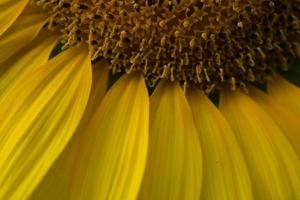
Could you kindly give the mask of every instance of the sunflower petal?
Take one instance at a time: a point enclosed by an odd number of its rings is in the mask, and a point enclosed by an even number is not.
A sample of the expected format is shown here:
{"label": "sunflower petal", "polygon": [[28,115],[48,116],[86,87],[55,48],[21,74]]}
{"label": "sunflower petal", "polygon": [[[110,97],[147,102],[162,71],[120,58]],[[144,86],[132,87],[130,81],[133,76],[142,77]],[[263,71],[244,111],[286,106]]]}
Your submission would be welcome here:
{"label": "sunflower petal", "polygon": [[84,114],[77,129],[72,138],[70,142],[63,152],[55,162],[32,195],[30,199],[34,200],[41,200],[39,199],[48,200],[61,200],[70,199],[70,193],[71,183],[73,174],[73,167],[77,157],[77,152],[82,148],[79,142],[84,140],[85,134],[81,134],[83,130],[91,119],[92,115],[93,115],[100,104],[103,98],[107,88],[108,78],[108,68],[107,63],[97,63],[93,68],[93,73],[92,86],[90,95],[88,103]]}
{"label": "sunflower petal", "polygon": [[222,92],[220,108],[229,123],[234,131],[237,139],[245,156],[251,178],[253,183],[254,199],[300,199],[300,164],[299,159],[291,146],[281,131],[277,126],[265,112],[247,96],[241,92],[237,91],[227,91]]}
{"label": "sunflower petal", "polygon": [[29,1],[30,0],[1,0],[0,5],[0,20],[1,24],[0,29],[0,35],[1,35],[10,27],[20,14],[23,10]]}
{"label": "sunflower petal", "polygon": [[249,94],[252,99],[260,105],[277,124],[285,134],[289,141],[293,146],[299,157],[300,159],[300,125],[299,127],[300,112],[299,114],[296,112],[292,112],[284,106],[283,106],[271,97],[263,92],[255,88],[251,88],[251,90]]}
{"label": "sunflower petal", "polygon": [[[19,50],[24,47],[32,41],[37,35],[43,26],[46,22],[47,17],[45,12],[40,8],[33,6],[28,6],[24,11],[18,18],[14,24],[2,35],[0,37],[0,64]],[[22,2],[24,1],[19,1]]]}
{"label": "sunflower petal", "polygon": [[45,64],[48,60],[51,52],[53,48],[57,41],[56,35],[49,34],[43,32],[32,42],[31,42],[29,46],[21,50],[8,59],[3,63],[0,64],[0,103],[7,94],[8,91],[12,91],[12,88],[17,85],[24,76],[28,76],[29,73],[34,70],[41,65]]}
{"label": "sunflower petal", "polygon": [[142,76],[135,74],[123,76],[120,80],[118,80],[105,96],[100,106],[85,130],[76,155],[76,161],[74,165],[76,168],[73,177],[72,199],[135,199],[139,190],[145,165],[148,140],[149,101],[147,90]]}
{"label": "sunflower petal", "polygon": [[199,199],[201,191],[202,164],[200,144],[194,123],[192,114],[182,91],[178,85],[167,82],[161,82],[150,100],[150,126],[149,149],[147,164],[141,191],[140,194],[140,199],[170,199],[174,200],[191,199]]}
{"label": "sunflower petal", "polygon": [[77,129],[78,134],[81,134],[84,130],[99,106],[106,93],[108,85],[109,71],[109,67],[107,62],[103,61],[103,62],[96,63],[93,67],[93,82],[88,104],[83,117],[78,128]]}
{"label": "sunflower petal", "polygon": [[270,97],[279,103],[291,112],[298,114],[296,115],[300,115],[300,88],[290,83],[284,79],[278,76],[273,81],[268,84],[267,92]]}
{"label": "sunflower petal", "polygon": [[90,61],[86,50],[81,46],[77,46],[61,54],[29,74],[23,77],[19,84],[15,86],[11,92],[0,103],[0,195],[0,199],[26,199],[37,185],[66,145],[78,124],[86,105],[90,89],[91,81],[91,70]]}
{"label": "sunflower petal", "polygon": [[252,199],[252,195],[251,184],[245,162],[239,146],[238,145],[234,134],[225,119],[220,112],[209,100],[205,95],[195,88],[192,89],[187,92],[187,98],[191,107],[195,122],[200,138],[202,144],[203,160],[203,177],[202,198],[204,199],[215,200]]}

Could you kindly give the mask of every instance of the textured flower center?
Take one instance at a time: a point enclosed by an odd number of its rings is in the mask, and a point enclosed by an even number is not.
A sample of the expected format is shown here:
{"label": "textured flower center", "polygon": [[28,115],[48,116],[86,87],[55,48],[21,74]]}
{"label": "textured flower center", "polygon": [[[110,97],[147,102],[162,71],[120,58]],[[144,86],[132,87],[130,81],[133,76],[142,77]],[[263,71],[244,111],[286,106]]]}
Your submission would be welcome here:
{"label": "textured flower center", "polygon": [[92,59],[105,59],[110,62],[113,72],[124,71],[128,73],[132,71],[139,71],[143,73],[149,85],[154,85],[162,77],[188,85],[195,84],[207,92],[224,82],[230,82],[233,87],[240,86],[245,88],[247,83],[254,81],[263,82],[279,67],[286,69],[291,56],[300,56],[299,23],[300,6],[298,0],[168,0],[50,0],[33,0],[39,5],[48,10],[50,15],[48,27],[52,29],[59,29],[63,35],[62,43],[65,47],[72,46],[81,41],[86,41],[90,47]]}

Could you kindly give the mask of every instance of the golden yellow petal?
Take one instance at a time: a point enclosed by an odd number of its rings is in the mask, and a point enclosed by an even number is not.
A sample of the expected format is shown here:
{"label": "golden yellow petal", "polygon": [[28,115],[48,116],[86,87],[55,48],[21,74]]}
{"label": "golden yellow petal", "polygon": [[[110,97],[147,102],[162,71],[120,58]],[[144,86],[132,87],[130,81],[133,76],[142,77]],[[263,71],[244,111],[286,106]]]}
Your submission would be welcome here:
{"label": "golden yellow petal", "polygon": [[144,200],[149,199],[170,199],[174,200],[193,199],[199,199],[201,191],[202,169],[202,158],[199,139],[198,138],[191,111],[182,91],[178,84],[165,82],[159,84],[150,101],[150,121],[149,150],[145,174],[139,198]]}
{"label": "golden yellow petal", "polygon": [[24,76],[27,76],[38,67],[44,64],[48,61],[50,54],[57,41],[57,36],[44,32],[42,32],[37,38],[32,41],[28,47],[24,48],[12,56],[4,62],[0,64],[0,103],[5,97],[9,91],[13,91],[13,87],[21,83],[20,82]]}
{"label": "golden yellow petal", "polygon": [[286,108],[285,106],[279,103],[270,96],[263,92],[257,89],[253,88],[251,88],[251,90],[249,94],[252,99],[261,106],[281,129],[289,140],[298,155],[299,159],[300,157],[300,124],[299,126],[300,113],[295,112],[291,112],[291,110]]}
{"label": "golden yellow petal", "polygon": [[57,56],[46,64],[41,66],[29,74],[25,75],[18,83],[0,103],[0,199],[26,199],[35,188],[45,174],[64,148],[75,130],[82,116],[87,102],[91,84],[91,66],[89,57],[86,49],[81,46],[77,46]]}
{"label": "golden yellow petal", "polygon": [[253,101],[246,95],[239,91],[234,91],[224,90],[221,96],[220,108],[235,133],[238,142],[245,156],[251,178],[253,189],[254,199],[300,199],[300,164],[299,159],[291,146],[281,131],[266,113]]}
{"label": "golden yellow petal", "polygon": [[274,78],[274,80],[269,82],[267,86],[267,92],[268,96],[269,96],[290,111],[295,113],[300,116],[300,88],[290,83],[286,80],[278,76],[279,77]]}
{"label": "golden yellow petal", "polygon": [[138,74],[132,74],[130,75],[125,75],[119,80],[114,85],[108,92],[85,130],[82,139],[79,143],[79,147],[74,165],[75,169],[72,182],[73,186],[71,199],[85,199],[94,200],[103,199],[107,200],[112,199],[135,199],[138,193],[144,170],[146,159],[148,141],[149,107],[149,102],[147,90],[142,76]]}
{"label": "golden yellow petal", "polygon": [[18,18],[14,24],[2,35],[0,35],[0,63],[1,63],[18,51],[30,43],[37,35],[43,26],[46,22],[47,15],[42,9],[34,6],[28,6],[24,11]]}
{"label": "golden yellow petal", "polygon": [[93,75],[92,86],[90,95],[88,103],[84,114],[76,131],[70,141],[70,142],[63,152],[52,166],[47,174],[43,179],[32,195],[30,199],[35,200],[54,200],[63,200],[70,199],[71,185],[73,174],[73,169],[75,162],[77,158],[77,151],[81,151],[80,141],[84,140],[85,136],[82,132],[99,106],[105,94],[107,88],[108,78],[108,65],[104,61],[93,66]]}
{"label": "golden yellow petal", "polygon": [[96,63],[93,67],[93,81],[91,93],[88,104],[83,117],[79,126],[77,129],[78,135],[82,133],[84,130],[94,114],[95,113],[107,91],[109,74],[109,65],[110,64],[105,61],[104,61]]}
{"label": "golden yellow petal", "polygon": [[0,29],[0,36],[10,27],[20,14],[23,10],[29,1],[30,0],[1,0],[0,3],[0,20],[1,24]]}
{"label": "golden yellow petal", "polygon": [[203,158],[203,174],[202,193],[201,198],[211,200],[241,200],[252,199],[252,193],[251,184],[246,164],[233,132],[225,119],[218,109],[217,109],[203,93],[195,88],[188,90],[187,98],[190,104],[202,146]]}

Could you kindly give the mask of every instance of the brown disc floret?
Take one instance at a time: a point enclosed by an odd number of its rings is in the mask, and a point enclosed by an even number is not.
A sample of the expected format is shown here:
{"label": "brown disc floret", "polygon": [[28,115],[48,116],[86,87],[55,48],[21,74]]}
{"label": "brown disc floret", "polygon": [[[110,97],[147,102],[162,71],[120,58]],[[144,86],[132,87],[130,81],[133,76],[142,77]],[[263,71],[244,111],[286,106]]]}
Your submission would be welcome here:
{"label": "brown disc floret", "polygon": [[259,81],[265,81],[278,67],[287,68],[290,56],[299,57],[300,53],[299,27],[300,4],[299,0],[149,0],[33,0],[37,4],[48,10],[50,15],[48,27],[52,29],[59,29],[63,35],[63,41],[64,47],[72,46],[81,41],[86,41],[89,45],[93,61],[98,58],[108,60],[111,64],[112,72],[123,71],[129,72],[134,71],[139,71],[143,73],[149,85],[154,85],[162,77],[188,85],[195,84],[207,91],[223,82],[231,82],[233,87],[238,86],[245,87],[248,82]]}

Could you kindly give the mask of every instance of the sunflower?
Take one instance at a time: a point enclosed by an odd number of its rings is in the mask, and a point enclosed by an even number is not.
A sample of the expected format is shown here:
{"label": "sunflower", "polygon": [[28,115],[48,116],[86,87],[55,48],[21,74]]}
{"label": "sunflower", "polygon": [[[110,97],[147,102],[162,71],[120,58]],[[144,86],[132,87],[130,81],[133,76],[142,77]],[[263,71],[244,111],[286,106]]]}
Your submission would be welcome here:
{"label": "sunflower", "polygon": [[231,0],[226,1],[216,0],[106,0],[0,0],[0,200],[37,199],[118,199],[239,200],[258,199],[289,200],[300,199],[300,89],[282,76],[292,62],[300,57],[299,24],[300,7],[298,0],[249,0],[245,1]]}

